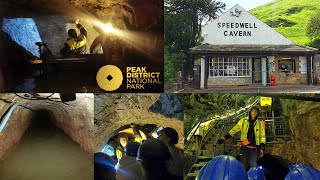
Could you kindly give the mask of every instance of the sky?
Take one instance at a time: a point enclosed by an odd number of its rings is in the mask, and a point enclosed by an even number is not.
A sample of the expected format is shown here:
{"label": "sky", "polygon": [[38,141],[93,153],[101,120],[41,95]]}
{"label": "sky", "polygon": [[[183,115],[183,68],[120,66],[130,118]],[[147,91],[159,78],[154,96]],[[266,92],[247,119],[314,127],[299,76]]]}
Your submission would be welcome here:
{"label": "sky", "polygon": [[254,9],[252,8],[258,7],[262,5],[266,4],[273,1],[274,0],[215,0],[218,1],[222,2],[226,4],[226,11],[230,9],[235,5],[237,4],[244,8],[244,9],[248,11],[249,10]]}

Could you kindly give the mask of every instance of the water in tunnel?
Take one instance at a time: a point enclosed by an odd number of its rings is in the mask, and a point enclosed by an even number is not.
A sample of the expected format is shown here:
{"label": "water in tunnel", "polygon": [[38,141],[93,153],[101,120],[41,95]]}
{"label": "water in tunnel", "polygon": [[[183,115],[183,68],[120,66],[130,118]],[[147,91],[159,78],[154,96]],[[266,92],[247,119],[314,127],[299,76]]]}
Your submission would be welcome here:
{"label": "water in tunnel", "polygon": [[91,156],[86,152],[65,133],[60,129],[54,125],[52,112],[48,110],[37,110],[31,118],[31,123],[28,130],[25,133],[20,142],[13,147],[11,151],[6,154],[0,164],[0,179],[47,179],[93,179],[93,161]]}

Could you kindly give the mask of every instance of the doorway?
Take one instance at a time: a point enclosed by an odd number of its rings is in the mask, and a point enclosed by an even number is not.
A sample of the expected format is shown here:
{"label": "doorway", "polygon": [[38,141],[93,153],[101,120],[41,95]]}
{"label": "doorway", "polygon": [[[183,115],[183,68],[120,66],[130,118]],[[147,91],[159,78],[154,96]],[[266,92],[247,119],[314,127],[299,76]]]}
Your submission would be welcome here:
{"label": "doorway", "polygon": [[256,84],[257,83],[262,83],[262,79],[261,77],[262,73],[261,66],[261,59],[259,58],[253,58],[252,61],[252,83]]}

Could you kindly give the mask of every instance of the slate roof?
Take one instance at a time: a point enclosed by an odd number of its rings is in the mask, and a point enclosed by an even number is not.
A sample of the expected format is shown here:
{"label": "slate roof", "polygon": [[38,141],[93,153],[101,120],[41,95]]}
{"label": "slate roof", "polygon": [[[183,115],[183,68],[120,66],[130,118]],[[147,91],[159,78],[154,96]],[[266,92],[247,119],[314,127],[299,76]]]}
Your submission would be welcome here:
{"label": "slate roof", "polygon": [[318,49],[311,47],[299,45],[219,45],[203,44],[190,48],[190,52],[194,54],[198,54],[225,53],[273,53],[293,53],[310,54],[314,54],[318,53]]}

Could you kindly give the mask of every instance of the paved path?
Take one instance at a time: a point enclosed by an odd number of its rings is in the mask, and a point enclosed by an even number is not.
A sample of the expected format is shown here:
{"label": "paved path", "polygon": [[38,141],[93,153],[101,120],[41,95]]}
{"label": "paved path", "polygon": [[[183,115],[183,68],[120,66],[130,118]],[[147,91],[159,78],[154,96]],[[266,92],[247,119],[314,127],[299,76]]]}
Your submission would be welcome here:
{"label": "paved path", "polygon": [[177,91],[174,93],[316,93],[320,93],[320,86],[310,85],[290,85],[272,86],[274,87],[266,86],[268,87],[253,85],[251,86],[232,86],[216,87],[205,89],[198,89],[188,88],[188,87],[182,90]]}

